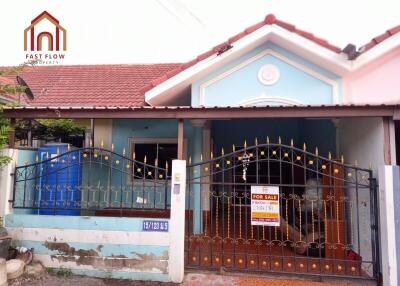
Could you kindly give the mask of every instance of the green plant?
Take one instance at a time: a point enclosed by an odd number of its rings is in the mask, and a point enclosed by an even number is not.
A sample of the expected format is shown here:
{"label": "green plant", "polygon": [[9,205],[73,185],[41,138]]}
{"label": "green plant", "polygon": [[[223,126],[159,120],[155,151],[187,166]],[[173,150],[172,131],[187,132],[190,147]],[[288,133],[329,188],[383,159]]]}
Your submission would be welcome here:
{"label": "green plant", "polygon": [[82,134],[85,130],[85,126],[83,126],[75,122],[74,120],[70,119],[38,119],[38,122],[47,127],[45,132],[47,137],[61,137],[67,135],[73,135]]}
{"label": "green plant", "polygon": [[47,273],[51,275],[55,275],[59,277],[70,277],[72,275],[72,271],[69,269],[63,267],[59,268],[57,268],[47,267],[46,269]]}
{"label": "green plant", "polygon": [[9,124],[9,120],[3,118],[2,115],[2,109],[0,106],[0,167],[1,167],[7,164],[11,161],[11,158],[10,157],[3,154],[1,153],[4,151],[2,151],[5,147],[7,143],[8,139],[8,135],[10,130]]}
{"label": "green plant", "polygon": [[56,273],[55,268],[49,267],[47,267],[46,270],[47,273],[51,275],[57,274]]}
{"label": "green plant", "polygon": [[72,271],[69,269],[61,267],[56,273],[57,276],[62,277],[70,277],[72,275]]}
{"label": "green plant", "polygon": [[[9,120],[5,119],[2,115],[2,108],[4,104],[0,102],[0,167],[1,167],[9,163],[12,159],[8,156],[3,154],[2,151],[5,147],[7,143],[8,137],[10,130]],[[12,67],[0,68],[0,76],[9,76],[11,75],[16,76],[21,73],[26,66],[33,66],[37,64],[37,61],[28,61],[18,66]],[[5,94],[15,95],[25,91],[26,87],[20,85],[16,83],[14,84],[5,84],[0,82],[0,95]],[[11,105],[16,104],[15,102]]]}
{"label": "green plant", "polygon": [[[38,60],[31,60],[17,66],[9,67],[4,67],[0,68],[0,76],[16,76],[20,74],[26,66],[34,66],[38,64]],[[1,83],[0,81],[0,95],[3,94],[8,94],[15,95],[15,94],[24,92],[27,88],[16,83],[9,84],[11,83]],[[13,80],[9,79],[10,82],[13,82]]]}

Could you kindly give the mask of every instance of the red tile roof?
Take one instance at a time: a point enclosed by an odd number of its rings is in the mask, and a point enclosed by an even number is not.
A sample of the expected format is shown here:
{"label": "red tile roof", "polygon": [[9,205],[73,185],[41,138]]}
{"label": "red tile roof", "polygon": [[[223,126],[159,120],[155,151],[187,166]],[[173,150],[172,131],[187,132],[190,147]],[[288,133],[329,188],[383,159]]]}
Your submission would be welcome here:
{"label": "red tile roof", "polygon": [[363,53],[369,50],[385,40],[396,34],[400,32],[400,25],[398,25],[388,30],[384,33],[375,37],[371,41],[364,45],[359,49],[360,53]]}
{"label": "red tile roof", "polygon": [[340,53],[342,49],[338,47],[331,44],[326,40],[318,37],[309,32],[299,29],[295,26],[289,23],[282,21],[278,19],[272,14],[268,14],[264,20],[251,26],[247,28],[243,31],[234,36],[229,38],[226,42],[221,43],[208,51],[198,56],[194,59],[179,66],[175,69],[157,79],[150,81],[142,90],[143,94],[156,86],[179,73],[188,68],[218,52],[222,48],[235,42],[259,29],[267,25],[275,25],[294,33],[299,35],[312,41],[323,47],[336,53]]}
{"label": "red tile roof", "polygon": [[[35,99],[32,101],[25,98],[24,104],[34,106],[46,105],[67,106],[141,106],[145,105],[143,94],[140,90],[150,81],[156,79],[179,66],[180,64],[172,63],[167,64],[146,64],[124,65],[82,65],[60,66],[38,66],[25,68],[20,75],[25,81],[34,94]],[[15,75],[5,77],[14,79]]]}

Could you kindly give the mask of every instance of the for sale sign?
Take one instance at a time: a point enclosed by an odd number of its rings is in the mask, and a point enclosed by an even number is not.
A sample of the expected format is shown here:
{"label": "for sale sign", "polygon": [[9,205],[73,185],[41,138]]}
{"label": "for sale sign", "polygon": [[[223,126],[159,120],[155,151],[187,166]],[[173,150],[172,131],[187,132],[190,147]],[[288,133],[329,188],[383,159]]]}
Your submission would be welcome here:
{"label": "for sale sign", "polygon": [[279,187],[271,186],[251,186],[251,225],[280,226],[280,210],[279,191]]}

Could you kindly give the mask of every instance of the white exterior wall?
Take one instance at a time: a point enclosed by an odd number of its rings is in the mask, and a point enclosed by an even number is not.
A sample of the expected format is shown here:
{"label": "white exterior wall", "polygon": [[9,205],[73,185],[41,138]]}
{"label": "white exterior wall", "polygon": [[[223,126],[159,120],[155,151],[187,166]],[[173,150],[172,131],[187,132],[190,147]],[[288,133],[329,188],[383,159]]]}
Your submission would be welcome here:
{"label": "white exterior wall", "polygon": [[7,165],[0,168],[0,217],[4,219],[5,215],[12,213],[12,207],[9,201],[12,197],[13,187],[13,178],[10,174],[14,173],[15,168],[15,164],[17,161],[18,150],[14,149],[5,149],[0,151],[4,155],[10,156],[12,159],[11,163]]}
{"label": "white exterior wall", "polygon": [[[349,119],[340,119],[338,131],[339,153],[344,155],[345,163],[353,165],[357,160],[357,165],[361,168],[367,169],[372,165],[373,174],[374,178],[378,178],[378,168],[384,165],[384,127],[382,118],[349,118]],[[355,188],[347,188],[347,195],[353,206],[357,206],[359,214],[359,228],[356,222],[353,226],[352,230],[356,239],[354,241],[354,248],[359,251],[364,260],[369,260],[372,258],[371,239],[371,218],[370,216],[371,198],[369,189],[358,189],[358,199]],[[357,212],[353,210],[353,221],[357,222]],[[385,232],[381,232],[381,236],[387,236]],[[367,272],[372,275],[372,269]]]}
{"label": "white exterior wall", "polygon": [[380,219],[381,245],[382,269],[383,285],[399,285],[399,279],[400,267],[398,262],[400,259],[400,248],[397,246],[400,245],[400,170],[399,166],[381,166],[379,169],[379,177],[380,181],[379,190]]}
{"label": "white exterior wall", "polygon": [[377,171],[379,166],[384,165],[384,140],[383,119],[378,117],[376,118],[357,118],[341,119],[339,123],[339,153],[344,155],[345,162],[353,164],[357,160],[359,167],[368,168],[371,162],[375,178],[378,174]]}

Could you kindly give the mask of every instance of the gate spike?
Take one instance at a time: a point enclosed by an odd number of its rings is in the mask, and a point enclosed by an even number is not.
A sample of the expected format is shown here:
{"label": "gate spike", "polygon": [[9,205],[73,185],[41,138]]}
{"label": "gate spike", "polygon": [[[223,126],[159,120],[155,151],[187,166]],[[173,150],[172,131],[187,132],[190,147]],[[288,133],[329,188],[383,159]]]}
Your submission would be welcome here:
{"label": "gate spike", "polygon": [[234,153],[235,151],[235,146],[236,145],[232,144],[232,149]]}
{"label": "gate spike", "polygon": [[61,149],[57,148],[57,155],[60,155],[60,150]]}
{"label": "gate spike", "polygon": [[37,154],[35,160],[37,162],[39,162],[39,156]]}
{"label": "gate spike", "polygon": [[127,149],[123,148],[123,156],[127,155],[126,154],[126,150]]}
{"label": "gate spike", "polygon": [[210,157],[212,160],[213,158],[213,152],[211,150]]}
{"label": "gate spike", "polygon": [[[200,154],[200,159],[201,163],[203,160],[203,156],[204,155]],[[191,158],[190,156],[190,160],[191,162]]]}
{"label": "gate spike", "polygon": [[344,157],[345,156],[341,155],[341,163],[344,164]]}
{"label": "gate spike", "polygon": [[306,151],[306,143],[304,141],[303,146],[303,150]]}
{"label": "gate spike", "polygon": [[244,143],[244,147],[246,150],[247,146],[247,141],[245,139]]}
{"label": "gate spike", "polygon": [[92,139],[90,139],[89,143],[89,147],[92,147],[93,145]]}
{"label": "gate spike", "polygon": [[101,148],[104,148],[104,142],[105,141],[101,140]]}
{"label": "gate spike", "polygon": [[49,154],[50,153],[46,152],[46,159],[49,159]]}
{"label": "gate spike", "polygon": [[69,143],[67,145],[67,150],[70,151],[71,147]]}
{"label": "gate spike", "polygon": [[134,151],[132,155],[132,160],[135,160],[136,158],[136,153]]}
{"label": "gate spike", "polygon": [[291,139],[290,144],[292,148],[294,145],[293,139]]}
{"label": "gate spike", "polygon": [[222,146],[221,153],[223,157],[224,155],[224,148]]}
{"label": "gate spike", "polygon": [[372,170],[373,168],[371,160],[369,163],[369,170]]}
{"label": "gate spike", "polygon": [[189,160],[187,161],[189,161],[189,165],[191,165],[192,160],[191,156],[189,156]]}
{"label": "gate spike", "polygon": [[258,145],[258,139],[259,138],[255,137],[255,145]]}
{"label": "gate spike", "polygon": [[114,144],[112,142],[111,149],[113,152],[114,150]]}
{"label": "gate spike", "polygon": [[356,166],[357,168],[358,164],[358,160],[355,160],[354,162],[354,166]]}
{"label": "gate spike", "polygon": [[317,146],[315,149],[315,153],[317,157],[319,155],[319,151]]}
{"label": "gate spike", "polygon": [[144,162],[146,165],[147,161],[147,155],[145,155],[144,158]]}
{"label": "gate spike", "polygon": [[282,142],[280,135],[278,138],[278,143],[281,144]]}
{"label": "gate spike", "polygon": [[269,136],[267,136],[266,141],[268,145],[270,143]]}
{"label": "gate spike", "polygon": [[166,161],[165,165],[165,169],[168,170],[168,161]]}
{"label": "gate spike", "polygon": [[332,156],[330,150],[328,154],[328,159],[331,160],[332,160]]}
{"label": "gate spike", "polygon": [[158,167],[158,160],[159,159],[155,158],[154,166]]}

